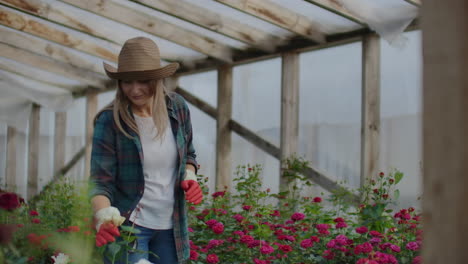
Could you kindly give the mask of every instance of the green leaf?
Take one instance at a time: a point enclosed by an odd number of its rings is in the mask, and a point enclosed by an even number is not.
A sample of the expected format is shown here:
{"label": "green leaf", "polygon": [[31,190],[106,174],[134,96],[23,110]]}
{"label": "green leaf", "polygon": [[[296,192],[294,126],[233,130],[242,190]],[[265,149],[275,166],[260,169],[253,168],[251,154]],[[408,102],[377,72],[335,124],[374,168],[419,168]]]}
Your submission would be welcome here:
{"label": "green leaf", "polygon": [[141,232],[140,230],[135,228],[131,226],[126,226],[123,225],[119,227],[124,231],[125,231],[135,234],[140,234]]}
{"label": "green leaf", "polygon": [[399,183],[403,177],[404,175],[402,172],[398,171],[396,172],[395,173],[395,185]]}
{"label": "green leaf", "polygon": [[397,188],[394,192],[394,200],[397,201],[398,201],[398,200],[400,196],[400,192]]}
{"label": "green leaf", "polygon": [[121,246],[115,243],[112,243],[108,245],[108,248],[111,255],[113,256],[117,255],[118,251],[119,252],[121,248]]}

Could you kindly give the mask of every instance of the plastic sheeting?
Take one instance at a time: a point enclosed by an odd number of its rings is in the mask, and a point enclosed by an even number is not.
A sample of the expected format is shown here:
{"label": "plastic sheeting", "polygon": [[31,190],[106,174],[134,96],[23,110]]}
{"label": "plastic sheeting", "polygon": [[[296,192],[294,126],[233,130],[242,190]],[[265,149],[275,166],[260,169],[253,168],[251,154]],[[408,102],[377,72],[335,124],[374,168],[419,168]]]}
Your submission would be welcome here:
{"label": "plastic sheeting", "polygon": [[370,28],[374,30],[384,39],[392,45],[400,48],[404,46],[407,40],[402,33],[413,20],[418,16],[419,8],[403,3],[405,1],[373,0],[337,0],[340,2],[349,10],[359,15],[367,24]]}
{"label": "plastic sheeting", "polygon": [[19,76],[15,76],[4,71],[0,70],[0,92],[2,96],[0,100],[0,120],[16,128],[20,131],[25,132],[30,117],[32,102],[55,111],[65,111],[73,102],[73,98],[71,94],[65,90],[44,85],[43,83],[38,82]]}

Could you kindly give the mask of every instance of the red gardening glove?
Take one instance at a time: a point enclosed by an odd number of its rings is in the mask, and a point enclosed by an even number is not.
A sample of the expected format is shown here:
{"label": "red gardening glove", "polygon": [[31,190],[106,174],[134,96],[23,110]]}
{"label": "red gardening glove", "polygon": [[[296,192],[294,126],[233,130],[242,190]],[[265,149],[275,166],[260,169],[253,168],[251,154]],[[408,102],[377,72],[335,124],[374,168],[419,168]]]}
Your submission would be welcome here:
{"label": "red gardening glove", "polygon": [[120,233],[117,227],[111,222],[106,222],[101,225],[98,232],[97,231],[95,242],[97,247],[100,247],[110,242],[114,242],[115,241],[115,237],[120,236]]}
{"label": "red gardening glove", "polygon": [[197,181],[193,180],[185,180],[181,182],[181,187],[186,193],[186,200],[194,204],[198,204],[202,201],[203,197],[203,195],[202,190]]}

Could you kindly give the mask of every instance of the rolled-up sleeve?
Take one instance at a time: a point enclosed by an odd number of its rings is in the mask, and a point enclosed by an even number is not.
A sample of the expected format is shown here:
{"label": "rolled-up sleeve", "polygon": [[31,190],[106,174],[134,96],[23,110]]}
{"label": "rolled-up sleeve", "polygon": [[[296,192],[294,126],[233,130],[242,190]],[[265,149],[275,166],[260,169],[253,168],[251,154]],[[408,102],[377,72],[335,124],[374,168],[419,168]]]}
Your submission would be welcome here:
{"label": "rolled-up sleeve", "polygon": [[103,195],[109,198],[110,202],[113,203],[113,195],[115,191],[115,183],[117,167],[116,144],[116,135],[113,123],[112,112],[110,111],[105,111],[100,114],[95,123],[92,144],[92,149],[90,167],[90,190],[89,194],[91,198],[97,195]]}

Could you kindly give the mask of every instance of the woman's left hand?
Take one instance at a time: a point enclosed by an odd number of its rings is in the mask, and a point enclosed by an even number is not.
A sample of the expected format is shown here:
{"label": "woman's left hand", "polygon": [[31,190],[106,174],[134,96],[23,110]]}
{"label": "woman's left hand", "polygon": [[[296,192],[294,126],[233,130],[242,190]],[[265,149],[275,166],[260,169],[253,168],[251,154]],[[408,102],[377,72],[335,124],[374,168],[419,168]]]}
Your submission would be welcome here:
{"label": "woman's left hand", "polygon": [[202,190],[197,181],[195,180],[185,180],[181,182],[181,187],[186,193],[186,200],[196,205],[197,204],[201,203],[203,196]]}

